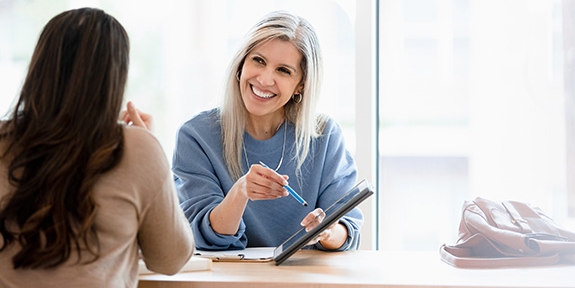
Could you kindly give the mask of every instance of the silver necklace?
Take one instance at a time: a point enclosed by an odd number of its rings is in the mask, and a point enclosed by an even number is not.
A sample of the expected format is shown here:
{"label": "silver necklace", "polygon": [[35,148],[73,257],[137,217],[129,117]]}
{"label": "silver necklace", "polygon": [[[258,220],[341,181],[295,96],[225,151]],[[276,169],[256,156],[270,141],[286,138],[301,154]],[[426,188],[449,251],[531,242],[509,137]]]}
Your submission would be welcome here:
{"label": "silver necklace", "polygon": [[[281,157],[279,161],[278,166],[273,170],[277,172],[280,167],[281,167],[284,157],[285,148],[286,144],[287,122],[287,120],[284,120],[284,131],[283,144]],[[246,163],[248,168],[248,170],[250,166],[248,158],[247,153],[245,146],[245,142],[244,141],[243,150],[244,154],[246,161]]]}

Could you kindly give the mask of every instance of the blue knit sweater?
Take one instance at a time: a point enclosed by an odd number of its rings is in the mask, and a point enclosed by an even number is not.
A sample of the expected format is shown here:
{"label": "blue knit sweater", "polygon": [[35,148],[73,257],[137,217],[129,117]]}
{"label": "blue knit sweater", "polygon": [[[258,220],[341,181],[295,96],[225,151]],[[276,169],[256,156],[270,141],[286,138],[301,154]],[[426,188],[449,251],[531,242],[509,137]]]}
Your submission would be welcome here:
{"label": "blue knit sweater", "polygon": [[[284,129],[288,128],[284,160],[277,173],[289,175],[289,184],[309,203],[306,208],[290,196],[272,200],[248,201],[239,229],[235,235],[221,235],[212,230],[208,216],[211,210],[220,203],[234,184],[227,170],[222,154],[221,130],[219,120],[219,108],[199,113],[181,126],[178,133],[173,160],[173,168],[175,182],[178,189],[180,204],[192,227],[197,248],[207,250],[243,249],[247,247],[273,247],[282,243],[291,235],[301,228],[300,223],[303,218],[316,207],[327,208],[357,183],[357,172],[355,163],[350,153],[346,150],[340,126],[330,118],[322,136],[312,142],[310,153],[302,168],[303,179],[297,179],[295,174],[294,147],[294,127],[292,123],[282,126],[271,139],[258,141],[245,132],[245,146],[250,166],[261,161],[274,169],[279,163],[284,142]],[[359,229],[363,222],[363,215],[357,207],[339,221],[347,227],[349,236],[340,250],[358,249],[360,234]],[[243,157],[245,171],[249,170]],[[319,243],[314,248],[323,249]]]}

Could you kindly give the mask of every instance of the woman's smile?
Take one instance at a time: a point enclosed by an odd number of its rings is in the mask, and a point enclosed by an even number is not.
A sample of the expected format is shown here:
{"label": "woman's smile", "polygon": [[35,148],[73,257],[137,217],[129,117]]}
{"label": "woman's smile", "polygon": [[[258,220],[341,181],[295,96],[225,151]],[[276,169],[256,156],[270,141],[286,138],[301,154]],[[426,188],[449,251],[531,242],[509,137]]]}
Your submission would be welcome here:
{"label": "woman's smile", "polygon": [[269,99],[277,95],[269,91],[266,91],[258,89],[256,86],[250,84],[251,89],[254,95],[255,95],[258,97],[266,99]]}

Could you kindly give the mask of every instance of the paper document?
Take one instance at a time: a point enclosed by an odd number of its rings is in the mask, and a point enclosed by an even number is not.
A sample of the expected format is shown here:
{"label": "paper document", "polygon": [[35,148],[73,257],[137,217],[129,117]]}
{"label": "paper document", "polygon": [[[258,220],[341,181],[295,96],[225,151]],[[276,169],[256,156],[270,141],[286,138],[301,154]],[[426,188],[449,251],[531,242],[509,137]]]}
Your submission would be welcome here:
{"label": "paper document", "polygon": [[[192,256],[180,271],[179,273],[194,271],[212,270],[212,260],[205,258],[196,256]],[[150,274],[158,274],[154,272],[149,270],[148,270],[143,260],[141,258],[139,261],[139,275]]]}
{"label": "paper document", "polygon": [[197,257],[202,257],[211,259],[213,261],[243,261],[262,262],[271,261],[273,258],[273,252],[275,247],[251,247],[241,250],[230,250],[216,251],[196,250],[194,255]]}

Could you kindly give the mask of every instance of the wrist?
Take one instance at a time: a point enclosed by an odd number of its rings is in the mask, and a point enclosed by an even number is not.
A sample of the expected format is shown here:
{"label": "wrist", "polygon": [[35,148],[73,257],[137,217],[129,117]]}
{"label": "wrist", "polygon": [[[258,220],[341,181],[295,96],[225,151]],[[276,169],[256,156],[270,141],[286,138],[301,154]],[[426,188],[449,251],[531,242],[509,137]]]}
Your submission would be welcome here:
{"label": "wrist", "polygon": [[330,236],[329,239],[321,240],[319,242],[323,247],[329,250],[335,250],[340,248],[344,245],[346,241],[348,236],[348,232],[346,226],[341,223],[337,223],[331,230]]}

